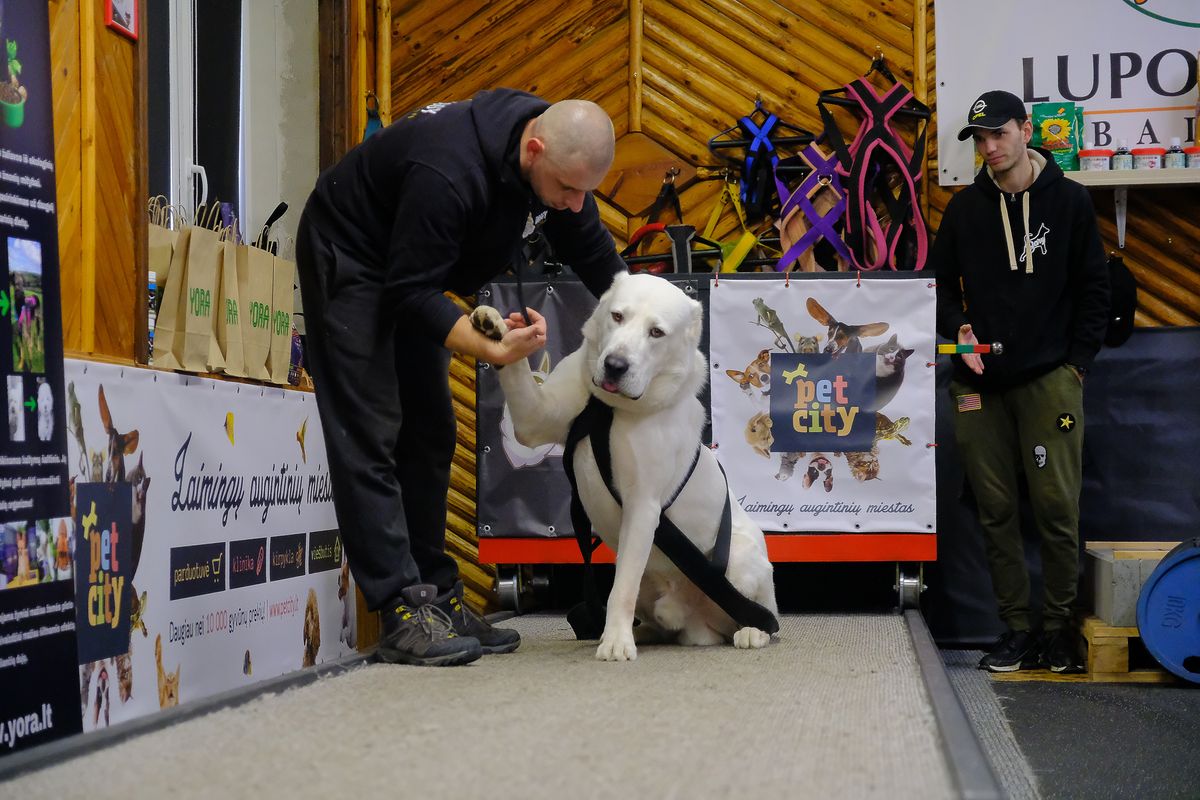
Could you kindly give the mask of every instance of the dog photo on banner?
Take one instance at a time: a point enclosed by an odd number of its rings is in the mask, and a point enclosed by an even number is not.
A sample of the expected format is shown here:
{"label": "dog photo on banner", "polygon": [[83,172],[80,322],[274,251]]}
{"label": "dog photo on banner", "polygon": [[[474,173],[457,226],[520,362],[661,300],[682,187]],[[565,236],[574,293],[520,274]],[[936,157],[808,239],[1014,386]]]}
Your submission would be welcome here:
{"label": "dog photo on banner", "polygon": [[929,532],[935,529],[934,407],[935,292],[927,277],[794,277],[784,280],[713,281],[710,298],[710,355],[713,443],[735,495],[755,522],[768,531]]}

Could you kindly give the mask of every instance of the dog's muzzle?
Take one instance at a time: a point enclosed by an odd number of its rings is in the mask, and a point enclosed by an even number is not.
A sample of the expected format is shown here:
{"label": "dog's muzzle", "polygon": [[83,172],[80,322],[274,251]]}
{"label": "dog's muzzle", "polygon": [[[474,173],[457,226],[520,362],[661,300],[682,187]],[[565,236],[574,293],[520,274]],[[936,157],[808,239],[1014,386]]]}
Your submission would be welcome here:
{"label": "dog's muzzle", "polygon": [[616,355],[608,355],[604,360],[603,376],[600,387],[611,393],[616,393],[620,391],[620,382],[629,370],[629,361],[623,357]]}

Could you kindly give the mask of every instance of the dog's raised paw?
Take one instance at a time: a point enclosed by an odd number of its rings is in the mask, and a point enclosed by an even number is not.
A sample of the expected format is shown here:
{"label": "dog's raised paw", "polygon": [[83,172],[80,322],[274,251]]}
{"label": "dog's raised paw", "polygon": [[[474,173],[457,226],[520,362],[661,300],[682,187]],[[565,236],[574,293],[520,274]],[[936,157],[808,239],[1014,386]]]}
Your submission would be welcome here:
{"label": "dog's raised paw", "polygon": [[475,329],[486,336],[497,341],[501,340],[508,330],[507,324],[498,311],[490,306],[480,305],[473,310],[470,315],[470,322]]}
{"label": "dog's raised paw", "polygon": [[760,629],[749,627],[743,627],[735,632],[733,639],[734,646],[739,649],[757,649],[765,647],[770,642],[770,635]]}
{"label": "dog's raised paw", "polygon": [[601,641],[596,651],[596,659],[604,661],[631,661],[637,659],[637,648],[631,631],[613,635],[606,633],[602,636]]}

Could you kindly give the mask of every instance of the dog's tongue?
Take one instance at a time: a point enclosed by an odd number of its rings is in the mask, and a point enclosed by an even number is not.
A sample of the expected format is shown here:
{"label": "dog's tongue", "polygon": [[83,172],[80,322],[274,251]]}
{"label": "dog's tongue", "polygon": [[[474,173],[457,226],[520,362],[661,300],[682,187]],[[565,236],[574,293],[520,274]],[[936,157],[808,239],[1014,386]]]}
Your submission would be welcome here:
{"label": "dog's tongue", "polygon": [[617,384],[611,381],[603,381],[601,384],[601,388],[610,393],[616,393],[620,390]]}

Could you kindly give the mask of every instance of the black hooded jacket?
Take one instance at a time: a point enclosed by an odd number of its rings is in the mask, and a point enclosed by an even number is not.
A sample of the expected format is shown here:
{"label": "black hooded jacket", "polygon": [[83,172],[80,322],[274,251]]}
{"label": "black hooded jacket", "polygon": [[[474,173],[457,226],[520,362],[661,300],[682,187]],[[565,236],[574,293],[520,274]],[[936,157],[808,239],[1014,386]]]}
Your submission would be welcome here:
{"label": "black hooded jacket", "polygon": [[597,297],[607,288],[614,273],[626,269],[589,193],[580,212],[547,210],[519,174],[519,143],[526,123],[549,107],[542,99],[516,90],[500,89],[477,93],[471,100],[429,105],[411,112],[366,140],[321,175],[305,209],[305,218],[333,245],[337,264],[325,283],[331,292],[350,282],[378,285],[385,302],[392,304],[397,314],[419,319],[424,329],[441,344],[462,313],[442,292],[470,295],[510,265],[528,231],[527,220],[546,214],[544,230],[557,259],[569,265]]}
{"label": "black hooded jacket", "polygon": [[1108,275],[1091,199],[1086,188],[1068,179],[1046,151],[1032,149],[1031,156],[1040,172],[1028,190],[1017,193],[1001,192],[985,166],[976,177],[973,185],[955,194],[945,212],[930,258],[937,277],[938,333],[956,343],[959,326],[969,322],[980,344],[1002,343],[1003,355],[983,354],[984,374],[976,375],[955,356],[955,378],[978,388],[1003,390],[1041,376],[1066,363],[1087,370],[1103,342],[1107,324],[1109,297]]}

